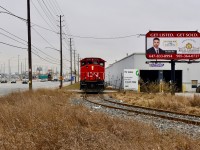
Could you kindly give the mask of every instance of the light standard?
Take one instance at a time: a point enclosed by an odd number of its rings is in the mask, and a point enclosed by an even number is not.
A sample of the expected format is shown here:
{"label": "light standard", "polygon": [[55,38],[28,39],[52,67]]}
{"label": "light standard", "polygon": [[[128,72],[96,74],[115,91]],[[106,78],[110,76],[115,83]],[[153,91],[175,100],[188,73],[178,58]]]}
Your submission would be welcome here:
{"label": "light standard", "polygon": [[[62,59],[62,47],[61,50],[56,49],[51,47],[46,47],[44,48],[49,48],[54,50],[60,52],[60,86],[58,87],[62,88],[62,80],[63,78],[62,75],[63,77],[62,72],[62,62],[63,64]],[[62,45],[62,44],[61,43],[61,45]]]}

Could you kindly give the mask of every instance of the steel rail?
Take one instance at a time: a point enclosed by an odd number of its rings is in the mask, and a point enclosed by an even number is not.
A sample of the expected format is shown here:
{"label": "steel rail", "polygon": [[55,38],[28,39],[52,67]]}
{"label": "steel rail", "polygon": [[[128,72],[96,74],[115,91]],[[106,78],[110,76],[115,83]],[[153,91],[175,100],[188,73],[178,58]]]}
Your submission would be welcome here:
{"label": "steel rail", "polygon": [[[178,118],[170,116],[162,115],[163,114],[150,113],[137,110],[133,110],[117,107],[104,104],[97,102],[92,101],[87,98],[87,94],[86,93],[83,97],[83,99],[89,102],[90,103],[91,103],[102,106],[108,108],[119,110],[126,111],[126,112],[139,114],[151,116],[159,118],[161,118],[173,121],[187,123],[185,124],[190,124],[200,126],[200,122],[187,119]],[[142,107],[144,108],[140,107],[135,107],[131,105],[125,104],[126,105],[121,105],[122,103],[113,102],[113,104],[115,104],[121,106],[126,106],[134,108],[140,108],[141,110],[143,109],[148,110],[148,108]],[[156,112],[160,112],[155,109],[150,109],[153,110]],[[164,112],[163,109],[162,112]],[[109,102],[111,101],[106,101]],[[167,111],[166,113],[168,113]],[[172,112],[171,114],[173,114]]]}
{"label": "steel rail", "polygon": [[195,117],[200,118],[200,116],[196,115],[182,113],[171,111],[161,109],[157,109],[153,108],[140,106],[136,105],[132,105],[124,103],[117,102],[106,99],[99,96],[99,97],[105,101],[115,104],[116,104],[120,105],[134,108],[138,108],[148,110],[159,112],[167,113],[172,114],[186,116],[191,117]]}

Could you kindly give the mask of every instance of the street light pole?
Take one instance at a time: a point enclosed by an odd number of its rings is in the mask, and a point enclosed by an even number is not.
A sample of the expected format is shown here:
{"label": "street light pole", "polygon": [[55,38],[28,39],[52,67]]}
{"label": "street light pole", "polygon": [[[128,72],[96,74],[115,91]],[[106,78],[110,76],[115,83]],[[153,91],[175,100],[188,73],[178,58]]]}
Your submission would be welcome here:
{"label": "street light pole", "polygon": [[28,30],[28,58],[29,68],[28,73],[29,71],[29,90],[32,90],[32,61],[31,46],[31,27],[30,12],[30,0],[27,0],[27,16]]}

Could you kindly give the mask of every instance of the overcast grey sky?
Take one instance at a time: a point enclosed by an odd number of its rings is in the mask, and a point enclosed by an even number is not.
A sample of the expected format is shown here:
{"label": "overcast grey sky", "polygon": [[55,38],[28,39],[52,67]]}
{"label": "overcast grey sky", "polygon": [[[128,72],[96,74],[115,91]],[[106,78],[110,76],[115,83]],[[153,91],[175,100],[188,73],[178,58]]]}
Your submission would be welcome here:
{"label": "overcast grey sky", "polygon": [[[67,34],[74,35],[73,40],[73,46],[82,58],[87,57],[101,57],[107,61],[107,65],[126,56],[127,53],[145,52],[145,38],[136,36],[118,39],[102,39],[82,38],[74,37],[77,36],[85,37],[108,38],[141,34],[145,34],[150,30],[171,31],[169,30],[188,31],[199,30],[200,20],[198,16],[200,13],[200,0],[116,0],[31,0],[31,20],[33,24],[32,27],[32,43],[36,48],[32,51],[46,60],[55,63],[55,64],[43,61],[37,56],[33,55],[33,69],[38,66],[42,66],[46,68],[59,68],[59,56],[59,52],[46,47],[60,48],[59,44],[59,35],[53,32],[59,32],[59,28],[57,26],[59,24],[57,15],[64,15],[63,19],[65,27],[62,30]],[[27,34],[27,27],[25,22],[19,19],[4,13],[0,13],[0,42],[8,43],[20,47],[26,48]],[[20,60],[20,70],[22,61],[24,65],[28,55],[27,50],[11,47],[0,43],[0,68],[5,62],[6,68],[8,65],[9,58],[12,66],[12,71],[17,71],[17,59],[19,54]],[[27,17],[27,2],[20,0],[16,1],[12,0],[0,0],[0,6],[2,6],[16,15],[26,19]],[[63,43],[64,59],[69,59],[69,36],[64,36]],[[64,63],[65,68],[64,73],[69,67],[69,62],[65,60]],[[9,32],[26,41],[23,41],[9,34]],[[51,30],[51,31],[40,28],[42,27]],[[9,38],[10,36],[19,42]],[[1,7],[0,11],[4,11]]]}

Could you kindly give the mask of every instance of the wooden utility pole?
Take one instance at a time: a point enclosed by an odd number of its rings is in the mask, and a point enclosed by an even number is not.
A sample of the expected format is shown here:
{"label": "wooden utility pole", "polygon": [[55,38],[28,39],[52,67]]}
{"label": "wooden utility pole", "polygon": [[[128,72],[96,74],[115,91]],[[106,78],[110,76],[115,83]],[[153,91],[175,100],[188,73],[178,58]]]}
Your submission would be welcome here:
{"label": "wooden utility pole", "polygon": [[60,90],[62,88],[63,84],[62,78],[63,80],[62,74],[62,72],[63,68],[62,70],[63,65],[61,64],[63,64],[62,59],[62,19],[61,21],[62,17],[60,14]]}
{"label": "wooden utility pole", "polygon": [[20,73],[19,72],[19,54],[18,57],[18,77]]}
{"label": "wooden utility pole", "polygon": [[72,50],[71,37],[70,40],[70,65],[71,79],[71,86],[72,84]]}
{"label": "wooden utility pole", "polygon": [[77,75],[78,79],[78,83],[80,80],[79,67],[80,63],[79,60],[80,62],[79,58],[80,60],[79,55],[78,53],[78,62],[77,60],[78,68],[78,73],[77,71],[78,77]]}
{"label": "wooden utility pole", "polygon": [[76,82],[76,64],[75,53],[75,49],[74,52],[74,72],[75,84]]}
{"label": "wooden utility pole", "polygon": [[29,70],[28,69],[29,75],[29,90],[32,90],[32,61],[31,46],[31,26],[30,11],[30,0],[27,0],[27,16],[28,30],[28,56]]}

